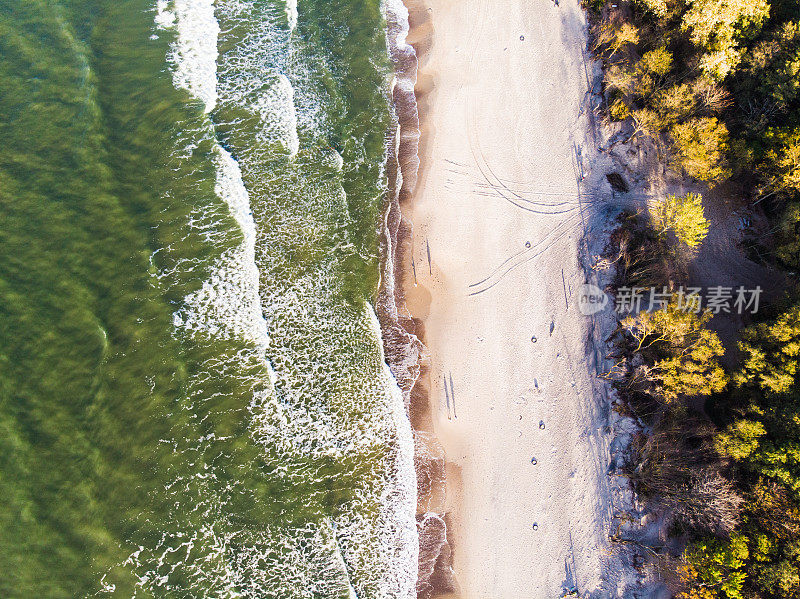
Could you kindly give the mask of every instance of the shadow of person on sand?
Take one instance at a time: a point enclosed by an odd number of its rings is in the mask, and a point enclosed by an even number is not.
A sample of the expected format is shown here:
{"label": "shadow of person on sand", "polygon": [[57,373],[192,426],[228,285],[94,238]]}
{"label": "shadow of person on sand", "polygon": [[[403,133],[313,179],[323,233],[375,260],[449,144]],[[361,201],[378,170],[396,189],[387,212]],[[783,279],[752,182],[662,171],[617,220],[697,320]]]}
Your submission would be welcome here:
{"label": "shadow of person on sand", "polygon": [[562,597],[578,596],[576,584],[572,565],[570,563],[570,558],[568,557],[564,558],[565,579],[562,585]]}

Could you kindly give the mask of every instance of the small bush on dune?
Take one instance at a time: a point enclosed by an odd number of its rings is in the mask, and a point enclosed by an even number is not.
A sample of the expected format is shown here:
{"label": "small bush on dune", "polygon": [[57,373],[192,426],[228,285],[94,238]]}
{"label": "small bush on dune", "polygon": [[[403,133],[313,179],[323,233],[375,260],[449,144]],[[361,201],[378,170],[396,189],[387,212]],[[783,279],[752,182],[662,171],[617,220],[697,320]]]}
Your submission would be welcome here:
{"label": "small bush on dune", "polygon": [[650,228],[642,225],[638,217],[629,213],[619,216],[620,227],[611,235],[611,247],[614,254],[613,262],[617,265],[617,286],[657,287],[682,276],[683,264],[679,262],[665,239],[656,235]]}

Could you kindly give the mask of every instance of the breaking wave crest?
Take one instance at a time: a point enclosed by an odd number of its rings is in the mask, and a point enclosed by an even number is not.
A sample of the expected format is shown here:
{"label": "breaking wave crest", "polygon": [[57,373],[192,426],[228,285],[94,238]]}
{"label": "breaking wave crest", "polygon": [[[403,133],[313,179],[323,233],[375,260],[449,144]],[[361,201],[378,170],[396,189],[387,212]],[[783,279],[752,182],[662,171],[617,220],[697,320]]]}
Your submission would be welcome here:
{"label": "breaking wave crest", "polygon": [[173,46],[169,59],[173,68],[173,81],[176,87],[184,89],[203,102],[207,113],[214,109],[216,102],[216,78],[217,42],[219,26],[214,14],[214,0],[173,0],[171,4],[166,0],[157,0],[156,24],[162,28],[176,27],[177,39]]}

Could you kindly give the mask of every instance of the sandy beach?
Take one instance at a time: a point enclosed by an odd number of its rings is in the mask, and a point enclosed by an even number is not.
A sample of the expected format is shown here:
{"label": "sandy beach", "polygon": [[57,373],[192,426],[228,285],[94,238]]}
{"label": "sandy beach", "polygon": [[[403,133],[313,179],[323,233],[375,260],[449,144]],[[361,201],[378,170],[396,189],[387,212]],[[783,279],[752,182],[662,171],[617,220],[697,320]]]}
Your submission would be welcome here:
{"label": "sandy beach", "polygon": [[608,545],[609,524],[613,510],[607,479],[610,437],[607,399],[595,375],[592,321],[578,312],[575,292],[588,279],[579,257],[588,258],[583,235],[608,189],[596,160],[585,99],[595,68],[585,60],[586,22],[576,0],[432,0],[408,4],[411,12],[411,41],[420,57],[416,89],[421,123],[419,179],[400,204],[411,231],[402,258],[402,290],[426,349],[418,394],[426,391],[431,414],[414,425],[439,439],[446,459],[447,494],[425,508],[444,514],[453,551],[454,596],[466,599],[508,599],[561,597],[570,588],[590,597],[617,597],[622,576]]}

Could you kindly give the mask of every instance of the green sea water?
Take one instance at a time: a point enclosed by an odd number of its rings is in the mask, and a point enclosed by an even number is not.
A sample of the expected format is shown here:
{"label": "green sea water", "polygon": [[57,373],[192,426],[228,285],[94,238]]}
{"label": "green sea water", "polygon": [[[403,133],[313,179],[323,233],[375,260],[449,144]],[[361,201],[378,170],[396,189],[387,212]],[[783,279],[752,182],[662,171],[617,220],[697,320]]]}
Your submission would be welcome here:
{"label": "green sea water", "polygon": [[378,238],[385,183],[386,145],[394,123],[389,97],[391,69],[386,49],[384,6],[375,0],[204,0],[0,0],[0,574],[0,598],[151,597],[371,598],[412,596],[416,552],[411,435],[400,398],[382,358],[376,321],[370,305],[378,286]]}

